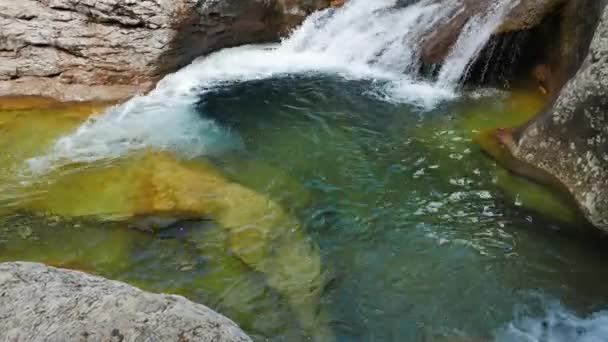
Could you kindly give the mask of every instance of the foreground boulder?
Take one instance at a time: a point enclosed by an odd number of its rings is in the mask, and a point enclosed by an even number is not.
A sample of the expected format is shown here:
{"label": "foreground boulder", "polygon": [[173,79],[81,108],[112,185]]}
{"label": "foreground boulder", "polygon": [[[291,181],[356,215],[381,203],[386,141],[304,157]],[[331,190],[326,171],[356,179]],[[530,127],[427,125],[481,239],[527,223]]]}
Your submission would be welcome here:
{"label": "foreground boulder", "polygon": [[519,160],[539,168],[559,180],[574,197],[588,221],[603,231],[608,233],[608,96],[608,12],[608,7],[604,7],[603,15],[592,42],[587,58],[574,78],[566,85],[553,105],[518,132],[501,131],[498,137],[513,156]]}
{"label": "foreground boulder", "polygon": [[54,268],[39,263],[0,263],[0,305],[2,312],[0,319],[0,340],[9,341],[251,341],[249,337],[242,332],[234,322],[202,305],[191,302],[180,296],[155,294],[145,292],[123,283],[85,274],[85,273]]}
{"label": "foreground boulder", "polygon": [[162,76],[177,69],[203,54],[225,47],[278,40],[280,34],[301,22],[309,12],[329,4],[329,0],[259,0],[243,1],[233,0],[211,1],[184,0],[166,1],[160,0],[138,1],[106,0],[89,1],[71,0],[0,0],[0,95],[43,95],[65,100],[108,100],[123,99],[148,89]]}

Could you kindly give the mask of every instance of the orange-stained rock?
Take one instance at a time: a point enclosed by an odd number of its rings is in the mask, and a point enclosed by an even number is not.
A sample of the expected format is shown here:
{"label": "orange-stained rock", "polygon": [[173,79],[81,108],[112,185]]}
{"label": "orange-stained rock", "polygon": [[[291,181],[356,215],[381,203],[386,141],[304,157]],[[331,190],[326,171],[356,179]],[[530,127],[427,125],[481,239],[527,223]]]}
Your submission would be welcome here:
{"label": "orange-stained rock", "polygon": [[227,232],[227,250],[251,268],[265,275],[269,285],[281,293],[297,314],[301,324],[312,335],[320,336],[329,334],[324,321],[319,318],[319,291],[322,282],[320,257],[317,247],[304,233],[297,219],[276,202],[265,196],[231,181],[224,177],[210,162],[203,160],[181,160],[168,153],[148,151],[121,161],[115,161],[110,165],[78,165],[51,173],[33,185],[33,192],[38,194],[23,205],[23,209],[68,217],[88,217],[111,221],[124,221],[144,230],[154,230],[183,219],[209,219],[214,221]]}

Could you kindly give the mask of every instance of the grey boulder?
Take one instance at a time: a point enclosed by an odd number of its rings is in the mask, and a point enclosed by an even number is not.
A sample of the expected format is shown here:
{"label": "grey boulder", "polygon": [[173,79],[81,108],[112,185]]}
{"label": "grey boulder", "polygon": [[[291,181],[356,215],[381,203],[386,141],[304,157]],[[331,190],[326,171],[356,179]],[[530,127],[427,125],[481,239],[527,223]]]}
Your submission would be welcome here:
{"label": "grey boulder", "polygon": [[35,263],[16,262],[0,264],[0,341],[176,341],[252,341],[234,322],[206,307],[192,302],[180,296],[148,293],[126,284],[75,271],[59,269]]}

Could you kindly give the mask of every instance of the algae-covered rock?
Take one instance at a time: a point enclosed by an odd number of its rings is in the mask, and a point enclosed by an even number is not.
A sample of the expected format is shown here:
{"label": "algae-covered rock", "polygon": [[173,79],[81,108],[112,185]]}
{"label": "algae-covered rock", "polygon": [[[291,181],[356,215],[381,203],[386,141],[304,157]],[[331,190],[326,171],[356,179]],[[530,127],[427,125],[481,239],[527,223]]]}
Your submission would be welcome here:
{"label": "algae-covered rock", "polygon": [[198,160],[187,161],[179,160],[167,153],[150,152],[106,167],[90,168],[51,175],[38,196],[25,206],[29,210],[46,212],[69,217],[92,217],[113,221],[127,221],[141,229],[154,230],[166,224],[185,219],[207,218],[212,220],[228,232],[227,249],[249,267],[264,274],[269,285],[281,293],[297,313],[304,327],[310,331],[316,329],[319,292],[322,284],[320,256],[316,246],[303,232],[298,220],[271,199],[227,179],[209,162]]}
{"label": "algae-covered rock", "polygon": [[532,118],[543,106],[542,98],[524,93],[514,93],[505,101],[503,115],[489,115],[481,113],[464,119],[462,124],[476,132],[473,136],[473,141],[481,147],[483,151],[496,160],[498,164],[495,174],[496,184],[509,199],[521,206],[566,224],[575,225],[582,223],[582,219],[576,209],[575,204],[556,180],[541,170],[532,167],[521,162],[512,156],[502,143],[497,138],[497,134],[506,129],[496,130],[497,127],[514,127],[523,124]]}
{"label": "algae-covered rock", "polygon": [[135,242],[141,239],[143,233],[127,229],[118,225],[100,225],[93,222],[79,221],[67,221],[54,217],[36,217],[29,219],[22,219],[5,223],[10,226],[10,231],[3,232],[0,256],[0,261],[28,260],[26,261],[41,262],[53,266],[109,275],[113,275],[124,270],[129,266],[130,258]]}
{"label": "algae-covered rock", "polygon": [[516,204],[563,223],[575,226],[584,222],[576,209],[576,205],[560,185],[550,175],[523,163],[513,157],[497,138],[495,130],[487,130],[478,135],[474,140],[485,152],[497,161],[498,165],[496,171],[496,184],[508,198]]}
{"label": "algae-covered rock", "polygon": [[[88,164],[76,163],[49,170],[45,173],[24,173],[27,159],[43,153],[57,137],[72,129],[87,118],[87,114],[70,112],[68,107],[52,111],[39,109],[6,111],[0,112],[4,128],[0,133],[0,140],[13,145],[3,145],[7,152],[3,157],[6,161],[2,172],[6,177],[0,179],[0,186],[7,190],[3,195],[13,200],[5,210],[19,210],[67,219],[119,222],[144,230],[153,231],[184,219],[212,219],[226,234],[224,253],[237,259],[231,265],[241,265],[231,270],[235,275],[253,270],[262,273],[268,285],[277,291],[292,308],[308,334],[329,336],[324,322],[319,319],[319,298],[322,281],[320,256],[315,244],[303,231],[297,219],[276,201],[229,179],[213,164],[206,160],[182,160],[167,152],[143,151],[121,159]],[[72,255],[55,247],[66,243],[54,243],[52,236],[40,250],[40,255],[34,255],[31,259],[80,268],[88,268],[96,252]],[[114,244],[116,257],[126,259],[132,237],[125,236],[123,242]],[[106,246],[102,240],[98,246]]]}
{"label": "algae-covered rock", "polygon": [[549,187],[544,186],[522,177],[512,174],[506,169],[502,168],[498,168],[496,172],[496,180],[498,186],[513,203],[538,213],[546,217],[554,219],[562,223],[574,226],[581,223],[581,218],[575,207],[570,199],[562,193]]}
{"label": "algae-covered rock", "polygon": [[583,221],[577,212],[576,206],[551,176],[516,160],[496,138],[496,127],[513,127],[523,124],[532,118],[544,106],[544,98],[537,93],[519,90],[511,93],[499,94],[485,98],[464,101],[463,103],[455,106],[451,111],[455,112],[452,117],[441,117],[441,129],[437,129],[437,125],[432,125],[426,129],[416,129],[418,140],[429,148],[432,153],[433,162],[438,166],[432,173],[444,177],[446,183],[452,182],[450,170],[469,166],[480,167],[475,164],[463,164],[464,154],[473,153],[471,142],[480,146],[482,150],[498,162],[491,174],[497,188],[508,199],[524,208],[566,224],[577,225]]}

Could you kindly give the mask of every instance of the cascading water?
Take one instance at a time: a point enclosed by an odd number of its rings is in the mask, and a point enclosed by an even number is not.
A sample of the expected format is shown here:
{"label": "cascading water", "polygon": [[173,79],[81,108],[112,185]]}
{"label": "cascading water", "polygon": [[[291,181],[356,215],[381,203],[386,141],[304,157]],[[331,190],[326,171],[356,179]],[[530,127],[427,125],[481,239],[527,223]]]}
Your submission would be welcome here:
{"label": "cascading water", "polygon": [[487,40],[506,12],[514,4],[515,0],[502,0],[491,6],[488,13],[482,14],[470,21],[445,64],[436,83],[421,80],[417,72],[419,68],[418,50],[421,38],[439,22],[447,20],[464,5],[462,0],[424,0],[405,7],[398,5],[397,0],[350,0],[343,8],[320,11],[310,16],[302,26],[280,44],[261,46],[246,46],[224,50],[198,60],[174,74],[166,76],[149,95],[135,97],[124,104],[111,108],[103,115],[91,119],[73,133],[58,140],[47,155],[29,160],[30,171],[39,172],[65,164],[116,158],[138,149],[149,148],[174,151],[187,157],[215,154],[239,146],[238,139],[212,121],[200,116],[194,107],[206,93],[233,83],[297,74],[321,73],[338,75],[346,79],[371,80],[375,88],[371,91],[386,100],[410,103],[428,108],[445,99],[453,97],[456,83]]}
{"label": "cascading water", "polygon": [[[468,147],[435,163],[431,154],[415,149],[437,147],[447,149],[464,140],[449,127],[428,125],[433,134],[425,135],[426,141],[403,133],[402,129],[417,122],[410,121],[397,125],[395,142],[384,144],[391,132],[368,124],[350,127],[343,131],[334,128],[366,111],[367,107],[342,121],[337,120],[309,149],[307,137],[320,130],[318,125],[274,125],[262,135],[273,135],[272,131],[285,130],[275,138],[255,142],[263,146],[290,145],[283,151],[271,150],[280,166],[294,150],[311,159],[313,178],[305,171],[294,171],[295,179],[308,181],[323,191],[310,202],[319,202],[306,210],[315,211],[308,221],[325,228],[325,220],[339,222],[321,233],[328,243],[338,245],[335,251],[327,250],[329,257],[345,252],[343,265],[354,268],[338,276],[362,288],[357,292],[343,291],[344,300],[333,298],[331,304],[346,312],[361,310],[365,329],[397,341],[399,330],[408,330],[408,319],[417,326],[438,320],[452,321],[454,326],[465,325],[464,320],[479,320],[482,333],[492,335],[497,342],[608,341],[608,312],[581,316],[558,305],[532,309],[511,321],[511,308],[530,299],[513,294],[526,286],[543,288],[544,284],[555,282],[560,291],[571,294],[579,289],[576,283],[561,281],[588,273],[588,259],[575,260],[577,253],[559,254],[564,248],[535,253],[549,246],[541,236],[542,243],[530,244],[534,236],[513,234],[510,230],[497,227],[516,229],[505,217],[498,217],[492,208],[500,198],[492,198],[482,175],[483,169],[470,166],[478,164],[466,155],[472,152]],[[236,88],[235,83],[299,75],[331,74],[350,80],[363,80],[370,93],[390,102],[403,102],[427,108],[458,95],[456,89],[495,29],[519,0],[489,1],[487,11],[471,18],[441,68],[437,80],[423,80],[420,74],[420,39],[442,21],[449,20],[465,6],[461,0],[420,0],[403,8],[397,0],[351,0],[345,7],[314,13],[298,30],[279,44],[240,47],[221,51],[200,59],[176,73],[168,76],[148,95],[136,97],[91,119],[72,133],[59,139],[46,155],[28,160],[31,171],[40,172],[70,164],[111,160],[141,149],[169,150],[186,157],[220,154],[229,149],[241,148],[243,143],[238,136],[200,112],[199,101],[211,99],[210,93]],[[352,157],[350,161],[339,161],[353,173],[335,172],[344,185],[330,178],[335,173],[316,167],[339,159],[335,156]],[[10,195],[0,199],[6,207],[37,194],[3,190]],[[374,100],[369,122],[374,121],[389,107]],[[256,103],[244,95],[235,113]],[[155,237],[139,236],[155,249],[162,250]],[[335,143],[317,159],[308,152]],[[529,280],[522,272],[541,273],[540,284]],[[288,88],[297,83],[283,78],[275,87]],[[214,108],[220,114],[228,111],[226,99]],[[486,320],[501,320],[491,331],[484,326]],[[349,188],[351,183],[364,190],[368,199]],[[174,254],[162,252],[172,259],[163,266],[174,269]],[[327,105],[324,120],[333,115],[335,107]],[[429,184],[429,197],[415,183]],[[258,91],[249,97],[264,97],[271,91]],[[249,125],[249,135],[258,134],[258,126]],[[358,339],[364,339],[357,329],[348,326]],[[294,159],[289,166],[297,170],[300,160]],[[391,126],[403,111],[387,120]],[[268,105],[257,112],[278,110]],[[79,234],[70,224],[68,235]],[[364,294],[364,300],[353,300],[357,293]],[[288,139],[300,139],[298,145],[287,143]],[[292,122],[301,112],[285,117]],[[603,284],[593,276],[594,288]],[[437,243],[427,241],[429,236],[437,236]],[[404,180],[411,170],[414,181]],[[356,325],[357,316],[345,322]],[[387,262],[387,268],[378,267],[379,262]],[[344,240],[327,238],[331,233]],[[555,257],[556,266],[545,260]],[[467,170],[453,174],[448,169]],[[353,250],[363,252],[354,256],[349,253]],[[278,96],[285,97],[289,91],[282,91]],[[248,143],[246,132],[239,131]],[[510,48],[508,43],[496,49]],[[175,277],[183,277],[181,268]],[[500,272],[510,267],[518,270]]]}
{"label": "cascading water", "polygon": [[475,61],[479,54],[490,38],[492,34],[502,23],[505,17],[519,2],[519,0],[509,1],[502,0],[493,2],[489,4],[487,10],[472,17],[465,25],[455,45],[443,64],[439,74],[437,83],[439,87],[453,89],[466,75],[471,64]]}

